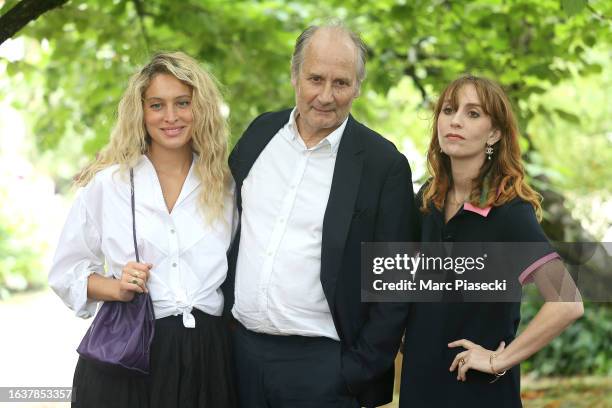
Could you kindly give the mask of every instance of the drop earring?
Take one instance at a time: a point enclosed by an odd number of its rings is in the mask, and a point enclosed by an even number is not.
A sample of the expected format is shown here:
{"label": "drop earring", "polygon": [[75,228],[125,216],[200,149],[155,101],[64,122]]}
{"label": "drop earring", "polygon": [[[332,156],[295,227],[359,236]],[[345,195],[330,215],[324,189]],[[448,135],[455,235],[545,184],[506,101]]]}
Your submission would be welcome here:
{"label": "drop earring", "polygon": [[487,143],[486,145],[485,152],[486,155],[488,160],[491,160],[491,158],[493,154],[494,151],[492,145],[491,145]]}

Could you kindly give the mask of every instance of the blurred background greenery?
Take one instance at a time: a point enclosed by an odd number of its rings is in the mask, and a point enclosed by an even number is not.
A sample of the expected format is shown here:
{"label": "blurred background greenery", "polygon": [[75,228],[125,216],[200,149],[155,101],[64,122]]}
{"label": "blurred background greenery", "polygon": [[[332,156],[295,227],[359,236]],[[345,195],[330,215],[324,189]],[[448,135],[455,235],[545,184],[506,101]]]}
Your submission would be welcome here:
{"label": "blurred background greenery", "polygon": [[[531,181],[544,196],[544,228],[553,241],[612,241],[612,63],[612,2],[605,0],[329,0],[316,1],[142,0],[0,0],[0,299],[20,290],[44,288],[48,263],[68,203],[72,196],[71,179],[107,141],[120,96],[130,75],[156,50],[182,50],[201,60],[223,85],[234,142],[256,114],[293,105],[289,63],[294,40],[305,26],[333,17],[341,18],[362,35],[369,47],[368,76],[352,112],[357,118],[395,142],[409,159],[418,185],[425,177],[424,159],[430,132],[431,105],[444,85],[465,71],[497,79],[510,94],[520,121],[521,142]],[[567,375],[612,375],[612,308],[606,303],[587,304],[585,316],[558,339],[522,366],[532,376]],[[540,302],[529,292],[523,306],[524,322],[533,316]]]}

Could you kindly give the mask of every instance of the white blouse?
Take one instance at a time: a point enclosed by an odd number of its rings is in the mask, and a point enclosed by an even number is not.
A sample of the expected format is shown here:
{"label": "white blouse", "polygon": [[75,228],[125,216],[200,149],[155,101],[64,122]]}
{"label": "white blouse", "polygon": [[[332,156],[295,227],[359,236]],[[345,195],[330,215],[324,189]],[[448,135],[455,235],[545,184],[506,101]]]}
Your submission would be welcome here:
{"label": "white blouse", "polygon": [[[141,262],[153,264],[147,285],[153,304],[156,319],[182,314],[184,327],[195,327],[195,320],[190,311],[195,308],[208,314],[220,316],[223,309],[223,296],[220,287],[227,275],[227,253],[237,219],[232,188],[227,195],[222,219],[217,220],[210,225],[206,224],[198,205],[200,182],[192,165],[172,212],[168,212],[156,172],[148,158],[143,155],[134,170],[136,225],[137,244]],[[86,297],[88,276],[95,273],[120,279],[125,263],[136,260],[133,241],[129,174],[119,174],[119,166],[115,165],[100,171],[86,187],[80,189],[61,234],[49,276],[49,285],[79,317],[88,318],[93,315],[99,302]]]}
{"label": "white blouse", "polygon": [[320,336],[340,340],[321,284],[321,259],[323,222],[329,198],[337,153],[348,119],[315,146],[307,148],[299,133],[296,122],[297,109],[293,109],[286,125],[278,131],[258,157],[242,185],[242,209],[240,247],[236,266],[235,301],[232,311],[235,318],[251,331],[276,335]]}

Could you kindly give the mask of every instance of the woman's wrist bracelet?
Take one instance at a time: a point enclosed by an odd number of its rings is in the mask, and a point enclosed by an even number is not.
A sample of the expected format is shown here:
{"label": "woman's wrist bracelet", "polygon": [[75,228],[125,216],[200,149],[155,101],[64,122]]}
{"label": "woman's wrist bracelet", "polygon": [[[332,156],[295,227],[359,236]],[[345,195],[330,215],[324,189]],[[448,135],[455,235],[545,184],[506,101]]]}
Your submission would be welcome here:
{"label": "woman's wrist bracelet", "polygon": [[504,371],[500,373],[496,371],[493,364],[493,360],[498,357],[496,353],[492,353],[489,358],[490,366],[492,372],[495,376],[495,378],[489,383],[492,383],[496,381],[502,376],[506,373],[507,370],[504,370]]}

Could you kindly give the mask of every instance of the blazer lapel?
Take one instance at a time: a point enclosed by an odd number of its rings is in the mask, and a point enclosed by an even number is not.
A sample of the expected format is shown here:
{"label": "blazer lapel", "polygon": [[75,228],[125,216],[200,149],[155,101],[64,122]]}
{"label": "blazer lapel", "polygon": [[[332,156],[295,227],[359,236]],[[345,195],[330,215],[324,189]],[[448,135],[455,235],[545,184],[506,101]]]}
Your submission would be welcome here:
{"label": "blazer lapel", "polygon": [[335,289],[347,237],[359,188],[364,158],[362,141],[357,122],[350,116],[340,143],[336,160],[329,199],[324,218],[322,237],[321,272],[321,281],[330,310],[334,310]]}

